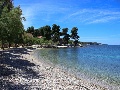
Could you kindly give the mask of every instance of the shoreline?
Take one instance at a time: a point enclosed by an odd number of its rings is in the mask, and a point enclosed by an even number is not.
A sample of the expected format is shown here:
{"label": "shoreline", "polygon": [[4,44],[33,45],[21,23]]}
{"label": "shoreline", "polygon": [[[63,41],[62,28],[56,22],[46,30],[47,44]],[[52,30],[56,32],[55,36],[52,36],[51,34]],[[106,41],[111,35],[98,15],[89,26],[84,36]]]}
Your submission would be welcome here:
{"label": "shoreline", "polygon": [[0,79],[2,84],[0,87],[1,88],[6,89],[4,90],[12,88],[14,90],[18,90],[20,89],[18,88],[23,88],[19,90],[61,90],[61,89],[64,90],[113,90],[109,88],[111,87],[103,87],[99,85],[88,82],[87,81],[77,77],[75,75],[65,71],[58,67],[53,67],[52,65],[42,62],[33,56],[34,50],[22,48],[17,48],[17,50],[15,49],[10,49],[3,53],[7,54],[5,56],[9,55],[8,56],[7,59],[3,59],[7,57],[4,57],[2,58],[3,62],[0,63],[1,64],[0,66],[8,72],[8,75],[0,75]]}

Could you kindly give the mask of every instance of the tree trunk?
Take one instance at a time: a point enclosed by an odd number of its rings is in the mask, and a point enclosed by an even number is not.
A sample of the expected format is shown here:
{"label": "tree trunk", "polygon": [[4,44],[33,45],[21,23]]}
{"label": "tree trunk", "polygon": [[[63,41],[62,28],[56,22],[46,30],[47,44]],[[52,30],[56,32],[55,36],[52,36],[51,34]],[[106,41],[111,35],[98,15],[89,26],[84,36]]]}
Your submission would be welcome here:
{"label": "tree trunk", "polygon": [[16,48],[19,47],[19,46],[16,42],[15,45]]}
{"label": "tree trunk", "polygon": [[17,44],[15,42],[15,46],[17,49]]}
{"label": "tree trunk", "polygon": [[11,43],[9,41],[9,49],[11,47]]}
{"label": "tree trunk", "polygon": [[2,41],[2,45],[1,49],[5,50],[4,49],[4,47],[3,38]]}

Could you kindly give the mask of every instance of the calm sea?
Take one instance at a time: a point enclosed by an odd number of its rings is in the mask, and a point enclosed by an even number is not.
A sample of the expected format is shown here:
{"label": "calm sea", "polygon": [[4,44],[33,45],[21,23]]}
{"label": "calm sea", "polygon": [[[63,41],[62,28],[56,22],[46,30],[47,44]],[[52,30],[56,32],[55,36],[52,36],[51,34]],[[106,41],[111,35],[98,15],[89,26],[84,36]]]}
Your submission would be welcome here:
{"label": "calm sea", "polygon": [[89,78],[89,80],[96,80],[98,81],[107,83],[117,85],[119,86],[120,84],[120,46],[118,45],[101,45],[99,46],[88,46],[77,48],[72,48],[54,49],[41,49],[36,51],[37,54],[36,55],[37,57],[47,63],[51,63],[55,66],[60,66],[63,70],[63,68],[67,71],[74,73],[79,77],[79,76],[84,78]]}

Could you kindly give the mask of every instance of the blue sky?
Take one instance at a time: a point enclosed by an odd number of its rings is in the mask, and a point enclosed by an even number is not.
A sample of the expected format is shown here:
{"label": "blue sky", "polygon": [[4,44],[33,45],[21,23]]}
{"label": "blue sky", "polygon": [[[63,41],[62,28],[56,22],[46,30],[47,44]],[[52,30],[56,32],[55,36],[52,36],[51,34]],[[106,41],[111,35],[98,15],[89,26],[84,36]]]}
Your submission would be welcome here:
{"label": "blue sky", "polygon": [[115,45],[120,45],[120,0],[14,0],[14,5],[16,6],[20,5],[23,12],[23,16],[27,19],[23,23],[26,30],[27,27],[34,26],[35,28],[39,28],[46,25],[50,25],[52,27],[53,23],[54,24],[60,25],[61,29],[66,27],[69,28],[69,33],[71,30],[73,26],[78,27],[78,33],[80,37],[80,41],[87,42],[98,42],[106,44]]}

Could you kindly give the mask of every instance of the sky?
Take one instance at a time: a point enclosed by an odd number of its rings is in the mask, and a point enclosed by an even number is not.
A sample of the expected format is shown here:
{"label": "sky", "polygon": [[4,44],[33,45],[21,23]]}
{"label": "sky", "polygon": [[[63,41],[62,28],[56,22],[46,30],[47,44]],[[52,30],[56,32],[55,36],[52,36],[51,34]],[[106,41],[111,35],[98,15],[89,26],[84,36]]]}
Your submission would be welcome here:
{"label": "sky", "polygon": [[95,42],[112,45],[120,45],[120,0],[14,0],[14,6],[16,7],[20,5],[23,15],[26,19],[26,21],[23,21],[24,28],[26,29],[31,26],[34,26],[36,29],[46,25],[48,25],[52,27],[53,24],[56,24],[60,26],[61,30],[67,27],[69,30],[68,34],[74,26],[78,28],[78,34],[80,37],[79,41],[86,42]]}

